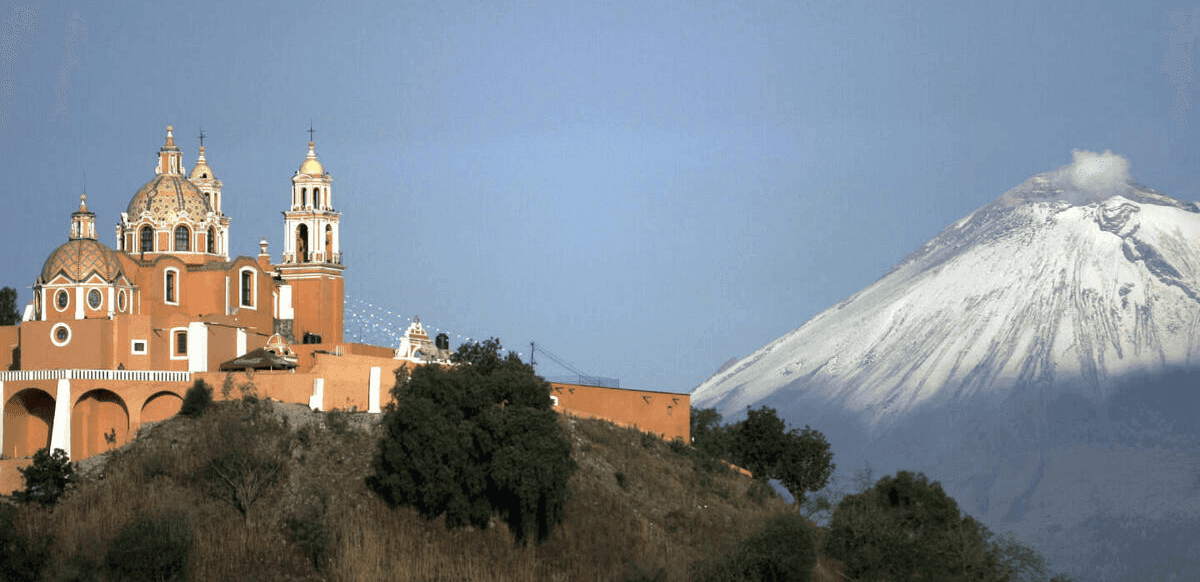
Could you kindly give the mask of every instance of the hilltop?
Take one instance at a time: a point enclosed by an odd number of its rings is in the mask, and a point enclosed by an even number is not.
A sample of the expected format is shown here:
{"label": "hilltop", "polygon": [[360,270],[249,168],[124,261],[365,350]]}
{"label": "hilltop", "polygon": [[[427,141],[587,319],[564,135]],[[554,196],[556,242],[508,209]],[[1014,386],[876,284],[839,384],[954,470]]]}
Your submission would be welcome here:
{"label": "hilltop", "polygon": [[[140,522],[167,522],[190,537],[187,579],[322,580],[438,579],[455,580],[690,580],[708,563],[723,556],[772,515],[792,510],[775,492],[752,486],[752,480],[713,462],[700,462],[688,447],[600,420],[562,417],[579,469],[572,477],[565,521],[543,546],[516,547],[508,530],[496,521],[486,530],[446,530],[441,520],[425,521],[410,509],[391,509],[364,485],[381,430],[378,415],[342,412],[318,413],[298,404],[225,402],[214,403],[201,418],[174,417],[146,428],[126,446],[88,460],[80,467],[83,481],[50,512],[23,506],[15,516],[16,530],[31,539],[51,535],[50,574],[56,579],[92,579],[123,530]],[[206,464],[237,449],[260,461],[239,465],[251,472],[276,468],[276,480],[264,479],[259,496],[244,496],[245,515],[238,510],[237,496],[225,494],[204,477]],[[258,427],[239,435],[244,426]]]}

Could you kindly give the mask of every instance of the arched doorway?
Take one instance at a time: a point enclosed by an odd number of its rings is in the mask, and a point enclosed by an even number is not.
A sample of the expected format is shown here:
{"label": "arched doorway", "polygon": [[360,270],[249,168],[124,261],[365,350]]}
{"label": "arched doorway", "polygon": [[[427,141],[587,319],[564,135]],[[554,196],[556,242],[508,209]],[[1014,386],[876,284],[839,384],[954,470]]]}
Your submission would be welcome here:
{"label": "arched doorway", "polygon": [[159,392],[150,397],[145,403],[142,408],[141,417],[141,423],[155,422],[167,419],[177,414],[182,405],[182,398],[177,394],[170,392]]}
{"label": "arched doorway", "polygon": [[123,399],[113,392],[105,389],[96,389],[86,393],[76,402],[72,415],[72,458],[85,458],[123,445],[128,440],[129,420],[128,410]]}
{"label": "arched doorway", "polygon": [[30,387],[17,393],[5,403],[3,425],[3,455],[7,458],[19,458],[32,456],[38,449],[49,448],[53,424],[55,401],[46,391]]}

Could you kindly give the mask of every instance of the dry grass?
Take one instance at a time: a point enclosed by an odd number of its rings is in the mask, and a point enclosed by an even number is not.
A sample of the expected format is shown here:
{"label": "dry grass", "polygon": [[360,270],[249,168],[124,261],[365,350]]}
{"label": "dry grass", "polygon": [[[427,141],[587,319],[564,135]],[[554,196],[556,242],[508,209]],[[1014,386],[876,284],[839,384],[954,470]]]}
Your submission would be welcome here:
{"label": "dry grass", "polygon": [[[691,581],[704,563],[727,552],[772,514],[792,510],[773,493],[757,501],[747,496],[752,480],[729,470],[698,471],[688,456],[675,453],[667,443],[600,420],[563,418],[580,470],[573,474],[565,521],[542,546],[516,547],[503,523],[482,531],[471,528],[447,531],[440,520],[426,521],[410,509],[391,509],[364,486],[379,430],[373,423],[355,422],[349,430],[336,431],[294,420],[277,438],[293,440],[283,479],[244,518],[230,503],[206,494],[199,475],[225,436],[217,428],[250,415],[240,403],[222,402],[199,419],[175,418],[155,426],[113,454],[51,512],[23,507],[19,524],[27,534],[48,533],[54,536],[52,575],[57,579],[81,579],[103,561],[106,549],[120,528],[139,519],[172,515],[184,517],[194,530],[188,573],[192,580],[620,580],[632,578]],[[289,536],[287,519],[300,515],[319,521],[327,537],[327,558],[319,572]],[[822,557],[814,571],[814,581],[842,581],[839,565]]]}

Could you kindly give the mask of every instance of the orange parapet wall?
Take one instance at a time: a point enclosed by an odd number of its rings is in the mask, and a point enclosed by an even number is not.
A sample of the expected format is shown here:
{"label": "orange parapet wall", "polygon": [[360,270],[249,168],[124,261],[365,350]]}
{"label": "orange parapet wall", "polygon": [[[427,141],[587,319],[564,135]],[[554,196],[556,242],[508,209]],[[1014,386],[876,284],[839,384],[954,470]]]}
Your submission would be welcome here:
{"label": "orange parapet wall", "polygon": [[690,395],[685,393],[675,393],[555,383],[551,383],[551,396],[558,400],[555,409],[561,412],[577,416],[601,418],[619,425],[634,427],[657,434],[666,440],[681,439],[686,443],[690,443]]}

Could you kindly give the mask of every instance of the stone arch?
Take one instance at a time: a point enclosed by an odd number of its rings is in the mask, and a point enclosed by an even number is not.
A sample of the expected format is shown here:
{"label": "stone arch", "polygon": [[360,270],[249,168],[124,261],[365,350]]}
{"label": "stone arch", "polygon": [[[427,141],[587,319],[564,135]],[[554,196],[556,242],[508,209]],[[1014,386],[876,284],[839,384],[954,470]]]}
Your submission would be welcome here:
{"label": "stone arch", "polygon": [[38,449],[49,448],[54,417],[55,403],[53,397],[48,393],[38,388],[29,388],[18,392],[5,403],[3,423],[3,453],[6,458],[19,458],[32,456]]}
{"label": "stone arch", "polygon": [[75,404],[71,418],[72,456],[76,458],[83,458],[97,454],[122,445],[128,440],[129,424],[128,409],[123,399],[115,393],[106,389],[94,389],[81,396]]}
{"label": "stone arch", "polygon": [[142,407],[141,416],[141,423],[155,422],[167,419],[177,414],[182,405],[182,398],[178,394],[168,391],[162,391],[155,394],[148,398]]}

